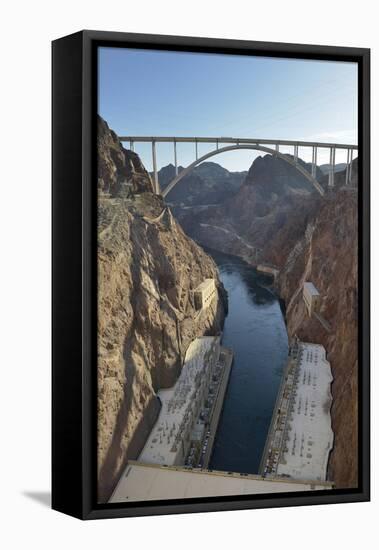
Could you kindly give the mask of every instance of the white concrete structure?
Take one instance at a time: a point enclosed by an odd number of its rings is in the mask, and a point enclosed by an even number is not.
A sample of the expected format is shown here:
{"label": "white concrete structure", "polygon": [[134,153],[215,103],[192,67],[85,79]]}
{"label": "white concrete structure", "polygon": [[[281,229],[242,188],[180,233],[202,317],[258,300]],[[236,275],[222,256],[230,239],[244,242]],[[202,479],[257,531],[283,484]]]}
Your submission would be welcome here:
{"label": "white concrete structure", "polygon": [[303,297],[309,316],[311,316],[313,312],[317,311],[319,308],[321,299],[320,295],[318,291],[312,282],[305,282],[303,286]]}
{"label": "white concrete structure", "polygon": [[[165,198],[176,184],[193,170],[200,163],[214,156],[224,152],[235,150],[258,150],[272,155],[283,160],[296,168],[315,188],[323,196],[325,191],[317,180],[317,152],[319,148],[326,148],[330,150],[330,160],[329,187],[333,188],[335,167],[335,149],[343,149],[347,151],[347,163],[348,167],[346,179],[346,184],[351,183],[351,169],[354,155],[358,150],[358,146],[349,144],[339,144],[288,140],[249,138],[215,137],[139,136],[119,136],[121,142],[129,141],[132,151],[136,142],[150,143],[152,147],[153,171],[154,175],[155,193],[160,193],[157,164],[156,143],[171,143],[174,148],[175,177],[166,187],[162,193]],[[195,147],[195,161],[178,173],[177,154],[177,143],[192,143]],[[299,147],[312,149],[312,155],[311,172],[299,162]],[[216,149],[198,157],[198,143],[211,143],[215,145]],[[283,154],[280,150],[280,146],[293,147],[293,155]],[[221,143],[225,146],[220,147]]]}
{"label": "white concrete structure", "polygon": [[111,503],[154,500],[217,496],[260,494],[304,491],[332,489],[332,483],[314,483],[307,481],[286,480],[278,478],[265,478],[256,475],[228,474],[224,472],[219,472],[203,470],[188,470],[180,468],[155,466],[133,462],[129,462],[109,501]]}
{"label": "white concrete structure", "polygon": [[172,388],[158,391],[158,395],[162,404],[160,414],[138,459],[142,463],[169,465],[183,464],[191,442],[191,436],[200,412],[208,395],[208,390],[213,371],[220,354],[220,337],[198,337],[191,343],[187,350],[183,367],[180,375],[176,383]]}
{"label": "white concrete structure", "polygon": [[[333,445],[333,432],[331,426],[330,408],[332,401],[330,386],[333,379],[329,362],[326,360],[324,347],[320,345],[307,343],[301,343],[299,348],[298,369],[294,372],[292,394],[287,393],[288,405],[286,420],[283,431],[282,445],[277,460],[276,475],[289,477],[300,480],[326,481],[326,477],[329,454]],[[282,403],[281,409],[285,408],[286,403]]]}
{"label": "white concrete structure", "polygon": [[216,287],[215,282],[213,278],[206,279],[195,289],[194,294],[195,306],[197,310],[205,309],[208,308],[216,294]]}

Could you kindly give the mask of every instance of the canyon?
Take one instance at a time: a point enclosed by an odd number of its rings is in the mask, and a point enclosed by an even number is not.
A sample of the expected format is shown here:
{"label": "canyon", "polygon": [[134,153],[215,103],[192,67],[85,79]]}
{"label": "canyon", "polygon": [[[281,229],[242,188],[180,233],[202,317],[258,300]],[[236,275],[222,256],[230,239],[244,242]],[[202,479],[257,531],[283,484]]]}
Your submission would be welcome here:
{"label": "canyon", "polygon": [[[184,184],[176,186],[170,193],[168,201],[171,205],[193,206],[220,203],[234,196],[243,182],[247,174],[247,171],[229,171],[218,164],[214,162],[204,162],[199,165],[188,175],[184,179]],[[159,169],[158,178],[162,192],[175,175],[175,169],[174,165],[170,164]],[[178,174],[182,171],[184,167],[178,166]]]}
{"label": "canyon", "polygon": [[[98,494],[99,502],[107,502],[127,462],[137,458],[159,414],[158,390],[171,387],[179,376],[187,348],[194,338],[221,333],[227,309],[227,297],[215,263],[202,247],[239,257],[253,267],[261,264],[275,266],[279,273],[274,284],[275,291],[284,303],[288,337],[321,344],[327,351],[333,374],[332,424],[335,438],[330,460],[328,477],[340,488],[357,486],[358,442],[358,375],[357,290],[358,278],[357,161],[353,163],[353,183],[346,188],[344,167],[336,174],[334,190],[327,190],[327,168],[317,170],[317,177],[327,192],[322,198],[296,168],[270,155],[257,158],[247,172],[229,172],[215,163],[204,163],[183,179],[165,200],[154,194],[152,180],[137,154],[123,147],[106,122],[99,117],[98,122]],[[202,280],[215,279],[217,291],[216,306],[198,313],[194,299],[194,291]],[[302,297],[304,281],[312,281],[321,294],[320,314],[325,324],[307,313]],[[175,166],[169,165],[160,170],[159,179],[162,189],[174,175]]]}

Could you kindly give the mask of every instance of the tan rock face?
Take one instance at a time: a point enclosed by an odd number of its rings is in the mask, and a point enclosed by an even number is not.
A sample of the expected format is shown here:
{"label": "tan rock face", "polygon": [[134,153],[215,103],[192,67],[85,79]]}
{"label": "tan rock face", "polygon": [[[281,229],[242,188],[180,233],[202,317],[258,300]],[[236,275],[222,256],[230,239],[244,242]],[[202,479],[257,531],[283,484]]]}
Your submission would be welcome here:
{"label": "tan rock face", "polygon": [[[318,194],[313,187],[294,167],[279,159],[266,155],[255,160],[251,167],[243,184],[233,198],[226,200],[223,204],[198,213],[184,214],[179,218],[185,231],[201,243],[226,253],[235,254],[254,265],[267,261],[274,263],[272,258],[271,245],[276,240],[287,224],[291,224],[291,232],[296,231],[299,237],[304,231],[307,221],[307,215],[313,204],[318,203]],[[286,247],[288,254],[292,243],[284,239],[282,245]],[[297,214],[297,225],[291,223],[294,212]]]}
{"label": "tan rock face", "polygon": [[100,117],[98,117],[97,130],[98,164],[98,190],[103,193],[108,193],[112,196],[116,196],[125,195],[127,190],[136,193],[146,191],[153,192],[153,185],[150,177],[137,154],[130,150],[125,149],[120,142],[116,134],[110,129],[105,121]]}
{"label": "tan rock face", "polygon": [[[186,349],[193,338],[206,334],[216,334],[221,331],[224,317],[225,291],[219,281],[215,264],[191,239],[186,236],[165,205],[162,199],[148,192],[142,193],[139,185],[138,193],[126,198],[99,198],[98,207],[98,499],[102,502],[107,501],[128,459],[136,459],[158,415],[160,406],[156,393],[158,389],[173,385],[180,372]],[[208,309],[197,315],[192,291],[206,278],[215,278],[219,296]],[[106,145],[100,152],[100,158],[110,175],[116,172]],[[140,164],[138,182],[145,181],[148,189],[150,178]],[[106,184],[108,188],[118,179],[104,180],[104,170],[99,186]]]}

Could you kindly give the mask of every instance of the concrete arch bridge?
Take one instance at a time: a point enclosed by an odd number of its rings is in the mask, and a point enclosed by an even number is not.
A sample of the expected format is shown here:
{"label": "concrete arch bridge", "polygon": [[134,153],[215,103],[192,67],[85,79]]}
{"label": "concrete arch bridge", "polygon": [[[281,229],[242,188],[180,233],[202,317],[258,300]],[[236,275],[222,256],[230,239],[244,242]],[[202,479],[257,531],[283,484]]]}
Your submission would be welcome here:
{"label": "concrete arch bridge", "polygon": [[[354,153],[358,151],[357,145],[298,141],[216,137],[217,138],[195,137],[121,136],[119,141],[128,142],[132,151],[135,143],[151,143],[155,192],[166,197],[174,187],[200,163],[214,156],[228,151],[248,149],[261,151],[276,156],[296,168],[316,189],[323,196],[325,191],[316,178],[317,162],[317,155],[320,148],[329,150],[330,166],[328,185],[331,189],[334,185],[334,178],[336,170],[335,154],[338,148],[346,151],[346,162],[347,166],[346,175],[346,186],[351,182],[352,172],[352,164]],[[175,170],[175,176],[161,194],[158,178],[156,143],[172,143],[173,147]],[[179,173],[177,157],[177,143],[193,143],[195,160]],[[311,170],[309,172],[298,160],[298,153],[299,147],[310,148],[312,152]],[[199,143],[215,144],[215,149],[199,157],[198,148]],[[293,157],[280,151],[280,146],[293,147]]]}

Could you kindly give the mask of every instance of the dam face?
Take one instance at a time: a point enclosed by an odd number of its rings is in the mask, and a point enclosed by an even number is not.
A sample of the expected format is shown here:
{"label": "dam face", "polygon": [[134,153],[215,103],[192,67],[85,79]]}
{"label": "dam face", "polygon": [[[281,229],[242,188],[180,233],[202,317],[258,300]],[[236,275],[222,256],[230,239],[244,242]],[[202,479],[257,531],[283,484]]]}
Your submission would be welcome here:
{"label": "dam face", "polygon": [[229,381],[209,468],[216,470],[256,474],[258,471],[276,400],[288,354],[288,339],[284,320],[278,299],[272,291],[266,287],[263,279],[254,269],[238,258],[207,250],[218,265],[221,279],[228,293],[229,312],[224,325],[223,344],[234,351],[234,362]]}

